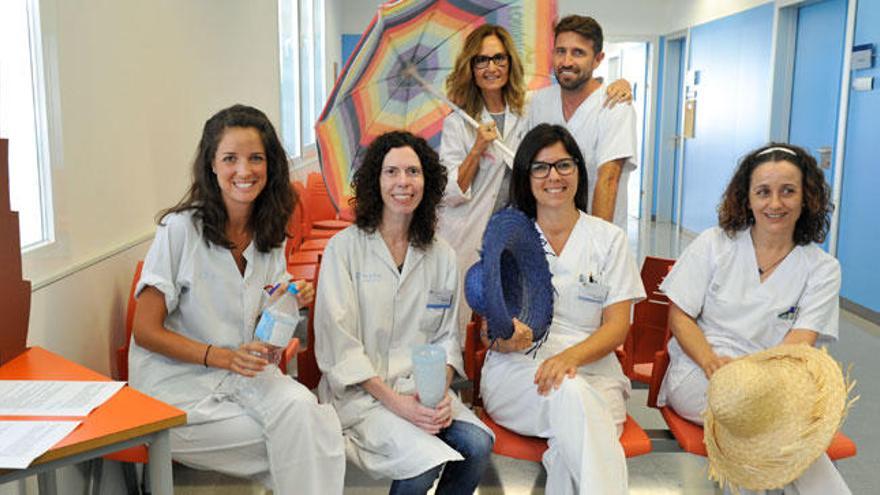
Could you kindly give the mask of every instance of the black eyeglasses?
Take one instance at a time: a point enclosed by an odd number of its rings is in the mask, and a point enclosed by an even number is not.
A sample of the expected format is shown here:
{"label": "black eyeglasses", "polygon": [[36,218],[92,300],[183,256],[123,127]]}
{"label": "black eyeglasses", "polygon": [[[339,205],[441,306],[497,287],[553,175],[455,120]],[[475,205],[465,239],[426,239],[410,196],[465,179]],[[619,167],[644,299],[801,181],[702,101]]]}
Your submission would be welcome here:
{"label": "black eyeglasses", "polygon": [[560,176],[567,176],[572,174],[577,168],[577,160],[574,158],[564,158],[553,163],[549,163],[537,161],[532,163],[529,170],[531,178],[542,179],[548,177],[552,168],[555,168],[557,172]]}
{"label": "black eyeglasses", "polygon": [[490,61],[494,63],[496,67],[506,67],[510,57],[506,54],[498,53],[492,56],[482,55],[477,55],[472,58],[473,67],[477,69],[484,69],[488,67]]}

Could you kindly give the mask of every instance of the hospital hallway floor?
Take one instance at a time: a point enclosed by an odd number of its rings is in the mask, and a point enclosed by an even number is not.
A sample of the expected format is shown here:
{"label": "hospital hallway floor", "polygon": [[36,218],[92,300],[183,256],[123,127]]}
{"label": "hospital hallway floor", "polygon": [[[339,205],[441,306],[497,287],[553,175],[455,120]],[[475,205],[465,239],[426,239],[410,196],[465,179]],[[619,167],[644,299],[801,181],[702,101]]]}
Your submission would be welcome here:
{"label": "hospital hallway floor", "polygon": [[[880,430],[877,426],[880,410],[880,327],[842,309],[840,320],[839,341],[828,350],[845,366],[853,364],[851,376],[857,380],[854,394],[862,396],[850,410],[842,429],[858,445],[858,455],[842,460],[837,465],[854,494],[876,493],[880,477]],[[630,494],[637,495],[713,494],[722,492],[707,480],[705,459],[682,452],[654,452],[627,460]],[[544,494],[545,473],[540,463],[516,460],[493,454],[491,466],[484,475],[477,494]],[[629,234],[630,243],[640,265],[645,255],[676,257],[692,238],[692,234],[679,232],[670,224],[640,223],[632,218]],[[267,494],[259,485],[211,472],[198,471],[175,464],[174,469],[175,493],[180,495],[211,494]],[[646,407],[647,389],[635,389],[627,405],[628,411],[645,430],[667,429],[659,411]],[[390,482],[386,480],[374,480],[349,462],[346,477],[346,494],[378,495],[387,493]]]}

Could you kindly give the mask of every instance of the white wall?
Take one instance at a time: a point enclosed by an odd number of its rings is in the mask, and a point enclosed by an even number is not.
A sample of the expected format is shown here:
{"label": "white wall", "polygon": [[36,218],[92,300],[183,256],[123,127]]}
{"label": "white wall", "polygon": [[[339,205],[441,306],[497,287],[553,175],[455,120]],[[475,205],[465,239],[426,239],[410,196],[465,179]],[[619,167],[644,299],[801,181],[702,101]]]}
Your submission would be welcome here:
{"label": "white wall", "polygon": [[[190,165],[204,121],[217,110],[237,102],[251,104],[265,111],[277,123],[279,114],[279,66],[276,1],[198,0],[154,0],[150,2],[98,0],[41,0],[47,68],[57,73],[57,102],[60,113],[60,147],[53,150],[52,181],[57,241],[52,245],[23,255],[24,275],[38,286],[32,301],[29,344],[43,346],[103,373],[111,371],[111,348],[119,344],[129,280],[136,259],[142,257],[148,244],[137,245],[82,271],[74,270],[120,248],[141,242],[155,230],[154,214],[178,201],[189,182]],[[75,274],[40,288],[44,282],[73,270]]]}
{"label": "white wall", "polygon": [[692,26],[704,23],[749,9],[759,5],[772,2],[774,0],[673,0],[668,9],[663,30],[659,34],[666,34]]}

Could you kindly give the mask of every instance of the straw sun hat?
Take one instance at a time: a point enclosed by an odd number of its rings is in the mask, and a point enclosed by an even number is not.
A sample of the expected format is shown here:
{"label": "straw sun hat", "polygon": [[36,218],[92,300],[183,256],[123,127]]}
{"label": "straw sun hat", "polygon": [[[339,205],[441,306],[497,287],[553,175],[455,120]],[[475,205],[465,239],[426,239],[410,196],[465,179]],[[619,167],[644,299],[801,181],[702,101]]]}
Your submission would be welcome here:
{"label": "straw sun hat", "polygon": [[704,413],[704,438],[709,460],[709,476],[723,487],[727,482],[736,493],[738,488],[761,490],[780,488],[796,479],[827,449],[839,428],[852,401],[846,399],[854,384],[843,373],[840,366],[826,351],[802,344],[779,346],[732,361],[713,374],[707,390],[708,407]]}

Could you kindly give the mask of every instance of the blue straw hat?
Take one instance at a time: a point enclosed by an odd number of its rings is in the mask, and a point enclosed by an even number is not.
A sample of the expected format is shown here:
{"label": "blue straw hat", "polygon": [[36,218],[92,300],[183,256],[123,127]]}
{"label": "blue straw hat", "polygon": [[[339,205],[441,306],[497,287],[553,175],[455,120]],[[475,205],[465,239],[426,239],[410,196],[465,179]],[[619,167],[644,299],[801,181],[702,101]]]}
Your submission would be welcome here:
{"label": "blue straw hat", "polygon": [[549,268],[539,235],[532,220],[519,210],[511,207],[495,213],[490,219],[483,236],[481,254],[481,259],[468,270],[465,279],[465,296],[472,309],[487,318],[489,339],[508,339],[514,334],[512,320],[515,316],[533,330],[533,341],[542,341],[551,322],[553,310],[553,288]]}

